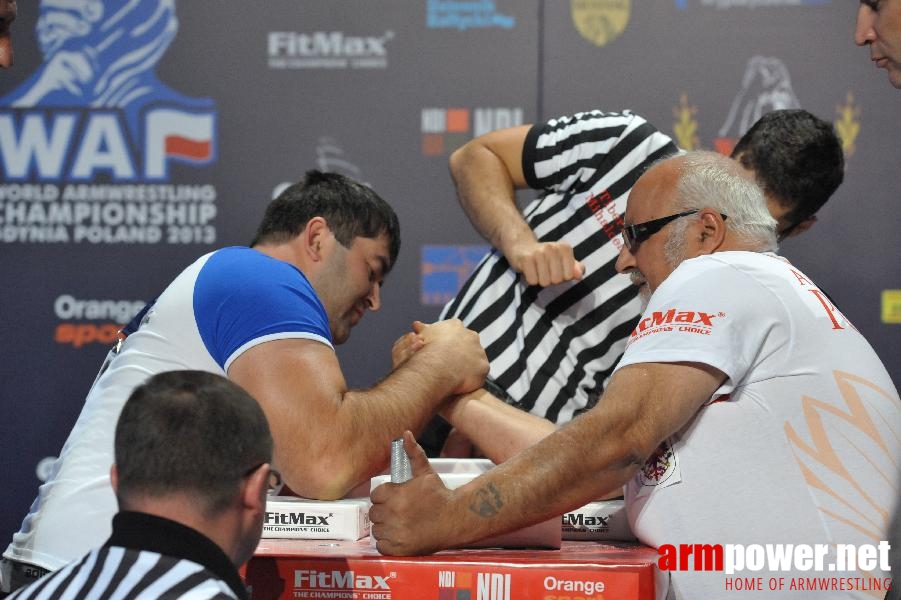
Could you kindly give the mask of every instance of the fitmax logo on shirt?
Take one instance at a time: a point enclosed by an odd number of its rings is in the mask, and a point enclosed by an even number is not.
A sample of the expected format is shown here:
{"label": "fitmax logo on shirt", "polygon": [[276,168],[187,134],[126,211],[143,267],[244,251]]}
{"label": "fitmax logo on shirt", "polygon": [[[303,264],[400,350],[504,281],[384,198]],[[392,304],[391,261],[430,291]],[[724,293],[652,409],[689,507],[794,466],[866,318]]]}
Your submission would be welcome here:
{"label": "fitmax logo on shirt", "polygon": [[686,311],[673,308],[665,311],[655,311],[640,320],[638,324],[631,334],[630,341],[655,333],[677,331],[687,333],[703,335],[710,335],[714,325],[714,319],[725,318],[725,313],[721,312],[714,314],[701,311]]}

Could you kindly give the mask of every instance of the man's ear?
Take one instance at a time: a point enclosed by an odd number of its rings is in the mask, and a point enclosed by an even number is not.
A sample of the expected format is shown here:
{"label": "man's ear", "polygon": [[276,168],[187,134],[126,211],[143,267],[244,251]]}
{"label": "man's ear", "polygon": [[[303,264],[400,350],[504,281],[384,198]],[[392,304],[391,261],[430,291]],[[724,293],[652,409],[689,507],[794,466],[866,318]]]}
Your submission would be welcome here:
{"label": "man's ear", "polygon": [[802,221],[793,226],[792,230],[788,234],[786,237],[794,237],[810,229],[818,220],[816,215],[812,215]]}
{"label": "man's ear", "polygon": [[706,208],[699,211],[701,227],[700,242],[701,254],[709,254],[715,252],[724,242],[726,234],[726,225],[721,215],[713,209]]}
{"label": "man's ear", "polygon": [[331,235],[331,231],[326,220],[322,217],[318,216],[310,219],[305,226],[302,236],[302,240],[305,252],[314,261],[318,261],[322,259],[322,249],[327,237]]}
{"label": "man's ear", "polygon": [[110,477],[111,485],[115,494],[118,492],[118,473],[117,466],[114,462],[110,469]]}
{"label": "man's ear", "polygon": [[241,492],[241,501],[243,506],[248,509],[261,512],[265,510],[266,497],[268,489],[269,472],[270,464],[261,465],[255,472],[243,480],[243,486]]}

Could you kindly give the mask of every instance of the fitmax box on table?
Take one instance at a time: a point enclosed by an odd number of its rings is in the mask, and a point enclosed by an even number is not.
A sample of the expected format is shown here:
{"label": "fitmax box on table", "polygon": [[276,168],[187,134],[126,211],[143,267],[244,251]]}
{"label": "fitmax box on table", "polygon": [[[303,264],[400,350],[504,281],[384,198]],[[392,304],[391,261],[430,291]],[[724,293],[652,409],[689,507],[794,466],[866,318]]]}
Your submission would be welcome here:
{"label": "fitmax box on table", "polygon": [[[303,539],[358,540],[369,535],[370,524],[368,514],[370,503],[365,494],[390,478],[386,473],[372,479],[366,489],[358,488],[354,495],[358,497],[332,501],[319,501],[287,496],[271,496],[268,500],[262,538]],[[559,526],[562,540],[636,540],[627,522],[623,500],[608,500],[591,502],[560,517]],[[452,488],[461,485],[496,465],[487,459],[429,459],[433,468]],[[501,545],[544,545],[550,547],[559,547],[559,541],[549,521],[533,527],[521,541],[500,538]]]}

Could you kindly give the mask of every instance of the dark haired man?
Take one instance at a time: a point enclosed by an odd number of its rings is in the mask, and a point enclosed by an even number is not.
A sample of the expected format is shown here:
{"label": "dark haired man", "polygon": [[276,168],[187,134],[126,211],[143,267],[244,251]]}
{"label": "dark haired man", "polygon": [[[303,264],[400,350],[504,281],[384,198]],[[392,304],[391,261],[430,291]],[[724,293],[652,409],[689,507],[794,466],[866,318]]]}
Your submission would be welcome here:
{"label": "dark haired man", "polygon": [[203,371],[171,371],[155,375],[134,390],[122,410],[115,431],[115,460],[110,475],[120,511],[113,517],[113,533],[105,543],[78,560],[14,594],[12,598],[113,596],[125,600],[141,597],[168,598],[248,598],[237,569],[250,558],[261,536],[267,493],[280,477],[271,467],[273,443],[265,415],[252,397],[226,378]]}
{"label": "dark haired man", "polygon": [[771,214],[777,219],[778,240],[802,233],[816,222],[816,214],[842,182],[844,161],[841,143],[830,124],[801,109],[786,109],[766,113],[744,134],[732,151],[731,157],[754,174],[756,181],[763,191]]}
{"label": "dark haired man", "polygon": [[[450,167],[461,205],[477,230],[495,247],[443,311],[443,318],[457,317],[479,333],[491,365],[483,396],[492,396],[556,423],[564,423],[594,405],[623,352],[627,339],[642,311],[637,292],[625,277],[616,276],[614,265],[622,244],[620,236],[626,202],[634,182],[651,163],[679,151],[672,140],[636,114],[592,111],[536,124],[495,131],[470,141],[451,156]],[[830,125],[804,110],[775,110],[763,116],[739,141],[732,156],[752,172],[765,193],[770,212],[777,219],[780,238],[802,232],[814,222],[816,213],[843,180],[843,148]],[[515,188],[541,189],[541,195],[520,212],[515,203]],[[540,439],[548,430],[532,427],[524,429],[522,447]],[[496,461],[502,461],[509,452],[488,454]]]}
{"label": "dark haired man", "polygon": [[150,374],[177,369],[203,370],[229,377],[255,397],[268,417],[275,443],[274,460],[291,489],[304,497],[336,499],[386,466],[392,441],[406,429],[420,430],[444,398],[481,387],[488,365],[476,335],[456,320],[416,326],[415,353],[373,388],[364,391],[348,390],[333,345],[343,343],[367,310],[379,310],[381,284],[395,261],[400,243],[398,220],[392,208],[370,188],[341,175],[311,171],[303,183],[289,187],[269,205],[252,246],[224,248],[201,257],[179,275],[139,320],[139,325],[109,357],[87,398],[86,403],[48,482],[41,487],[37,501],[5,553],[7,568],[25,571],[35,566],[53,570],[104,540],[115,505],[108,477],[114,424],[126,396]]}

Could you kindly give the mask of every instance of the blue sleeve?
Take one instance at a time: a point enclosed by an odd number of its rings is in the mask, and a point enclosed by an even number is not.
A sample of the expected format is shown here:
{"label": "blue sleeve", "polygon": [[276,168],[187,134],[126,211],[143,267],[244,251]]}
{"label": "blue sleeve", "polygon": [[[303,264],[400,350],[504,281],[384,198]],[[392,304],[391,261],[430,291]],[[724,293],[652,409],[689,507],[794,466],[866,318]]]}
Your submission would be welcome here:
{"label": "blue sleeve", "polygon": [[307,278],[294,266],[267,256],[252,249],[235,247],[221,250],[211,256],[198,275],[194,290],[193,303],[195,317],[201,338],[211,356],[224,370],[243,351],[255,345],[269,340],[293,338],[310,339],[332,346],[327,314]]}

